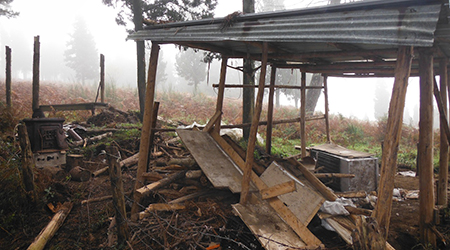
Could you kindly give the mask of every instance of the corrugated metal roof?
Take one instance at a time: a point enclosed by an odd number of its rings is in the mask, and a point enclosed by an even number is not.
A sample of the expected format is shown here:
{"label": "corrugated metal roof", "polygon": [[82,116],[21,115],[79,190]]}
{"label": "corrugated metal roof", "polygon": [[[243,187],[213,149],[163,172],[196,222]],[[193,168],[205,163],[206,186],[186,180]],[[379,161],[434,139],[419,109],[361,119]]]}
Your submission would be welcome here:
{"label": "corrugated metal roof", "polygon": [[[298,10],[294,10],[245,15],[231,17],[154,25],[130,35],[128,39],[141,40],[150,40],[157,43],[171,43],[189,46],[226,54],[228,56],[242,57],[246,55],[257,57],[261,52],[260,42],[270,42],[271,49],[269,57],[273,60],[292,61],[315,64],[369,59],[375,61],[396,58],[396,54],[388,49],[396,49],[400,46],[429,47],[438,45],[446,55],[450,57],[450,28],[447,18],[449,5],[440,0],[421,1],[417,0],[396,0],[386,1],[364,1],[348,4]],[[377,58],[348,53],[331,54],[333,52],[355,51],[387,51],[386,54],[379,53]],[[294,58],[290,55],[304,55],[330,52],[330,55],[322,58],[315,56],[307,56]]]}

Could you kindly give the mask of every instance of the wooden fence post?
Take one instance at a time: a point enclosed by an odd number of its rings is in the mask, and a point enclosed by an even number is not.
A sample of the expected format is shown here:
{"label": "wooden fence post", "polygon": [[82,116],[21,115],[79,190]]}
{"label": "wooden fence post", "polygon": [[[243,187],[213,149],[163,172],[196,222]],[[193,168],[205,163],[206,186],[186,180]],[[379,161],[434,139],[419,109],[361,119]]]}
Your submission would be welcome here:
{"label": "wooden fence post", "polygon": [[28,135],[26,125],[24,124],[19,124],[18,129],[19,138],[22,155],[22,178],[25,189],[27,196],[34,204],[37,200],[37,196],[34,184],[34,175],[33,171],[35,167],[32,150],[31,151],[31,146]]}
{"label": "wooden fence post", "polygon": [[101,103],[105,103],[105,58],[103,54],[100,54],[100,89]]}
{"label": "wooden fence post", "polygon": [[39,109],[39,83],[40,73],[39,69],[40,65],[40,47],[39,36],[35,36],[34,39],[34,44],[33,65],[33,71],[32,92],[32,109],[33,111],[37,109]]}
{"label": "wooden fence post", "polygon": [[5,83],[6,87],[6,103],[8,108],[10,108],[12,107],[11,96],[11,48],[7,46],[5,46],[6,60],[6,67],[5,71],[6,75]]}
{"label": "wooden fence post", "polygon": [[[440,119],[440,148],[439,171],[439,177],[437,197],[437,204],[447,207],[448,203],[447,186],[448,188],[448,171],[449,149],[449,143],[448,138],[444,130],[444,128],[449,126],[448,121],[444,121],[444,119]],[[439,64],[440,86],[440,93],[443,106],[442,108],[447,118],[448,116],[447,93],[448,72],[447,68],[449,59],[445,58],[440,60]]]}
{"label": "wooden fence post", "polygon": [[115,210],[115,217],[117,229],[118,242],[117,242],[119,246],[124,244],[128,239],[129,233],[126,214],[126,210],[124,198],[124,192],[123,188],[121,168],[119,164],[120,159],[119,154],[117,147],[113,146],[108,146],[106,149],[109,166],[109,170],[112,192],[113,201],[113,205]]}

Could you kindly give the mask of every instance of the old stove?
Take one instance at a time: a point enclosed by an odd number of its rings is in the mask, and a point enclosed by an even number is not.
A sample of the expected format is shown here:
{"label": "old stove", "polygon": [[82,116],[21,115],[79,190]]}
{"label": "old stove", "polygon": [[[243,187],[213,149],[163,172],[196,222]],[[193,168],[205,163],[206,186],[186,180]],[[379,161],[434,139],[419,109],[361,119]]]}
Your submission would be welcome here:
{"label": "old stove", "polygon": [[31,148],[34,156],[36,167],[49,167],[60,166],[66,163],[66,154],[65,150],[67,150],[68,146],[63,128],[63,122],[66,120],[62,118],[32,118],[22,120],[26,125],[29,139],[31,144]]}

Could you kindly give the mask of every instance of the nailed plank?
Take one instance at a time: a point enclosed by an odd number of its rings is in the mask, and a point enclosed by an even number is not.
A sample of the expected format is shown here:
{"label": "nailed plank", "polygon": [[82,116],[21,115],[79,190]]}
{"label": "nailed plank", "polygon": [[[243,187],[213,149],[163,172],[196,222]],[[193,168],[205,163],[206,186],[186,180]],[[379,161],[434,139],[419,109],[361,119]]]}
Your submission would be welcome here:
{"label": "nailed plank", "polygon": [[292,180],[287,182],[286,182],[267,188],[261,190],[260,192],[262,196],[263,199],[267,199],[275,197],[288,193],[296,191],[296,186],[294,181]]}
{"label": "nailed plank", "polygon": [[314,191],[305,185],[296,178],[276,162],[273,162],[260,177],[263,182],[269,187],[271,187],[287,182],[294,180],[295,181],[296,189],[295,191],[278,196],[279,199],[286,204],[286,205],[292,212],[303,224],[307,225],[311,220],[317,212],[325,200],[320,194]]}
{"label": "nailed plank", "polygon": [[258,239],[264,248],[274,250],[282,250],[299,247],[305,247],[306,245],[297,235],[277,214],[266,201],[262,200],[255,195],[251,195],[249,200],[245,206],[241,204],[236,204],[232,205],[234,210]]}
{"label": "nailed plank", "polygon": [[[222,150],[209,133],[201,131],[176,130],[179,136],[209,180],[216,188],[229,188],[233,193],[237,193],[241,192],[242,173],[228,156]],[[253,186],[251,190],[256,190]]]}

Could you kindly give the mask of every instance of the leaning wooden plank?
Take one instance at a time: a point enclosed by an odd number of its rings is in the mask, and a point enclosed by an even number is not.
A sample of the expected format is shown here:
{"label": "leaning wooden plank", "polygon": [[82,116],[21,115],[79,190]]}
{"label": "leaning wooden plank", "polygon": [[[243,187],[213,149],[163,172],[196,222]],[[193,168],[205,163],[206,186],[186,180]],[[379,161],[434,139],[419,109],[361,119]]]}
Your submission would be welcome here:
{"label": "leaning wooden plank", "polygon": [[32,244],[28,247],[28,250],[39,250],[44,249],[45,246],[50,239],[51,239],[61,226],[68,215],[72,209],[73,203],[69,202],[65,202],[59,211],[54,215],[52,219],[49,223],[40,233],[35,239]]}
{"label": "leaning wooden plank", "polygon": [[320,194],[311,189],[291,174],[279,164],[274,161],[266,170],[260,177],[261,179],[267,186],[272,187],[279,184],[290,181],[295,181],[296,189],[295,191],[281,195],[278,197],[292,212],[303,224],[308,225],[314,216],[318,211],[325,200]]}
{"label": "leaning wooden plank", "polygon": [[301,163],[294,159],[289,159],[288,161],[295,166],[297,166],[307,180],[329,201],[335,201],[338,197],[328,188],[312,173],[304,167]]}
{"label": "leaning wooden plank", "polygon": [[[209,133],[201,131],[176,130],[178,134],[206,176],[215,188],[229,188],[233,193],[237,193],[241,192],[241,187],[242,173],[232,160],[228,157],[214,140]],[[257,190],[253,186],[250,190]]]}
{"label": "leaning wooden plank", "polygon": [[[127,158],[123,160],[119,163],[120,167],[129,167],[137,163],[139,158],[139,153],[134,154],[134,155]],[[107,166],[92,173],[93,176],[96,177],[107,172],[109,170],[109,166]]]}
{"label": "leaning wooden plank", "polygon": [[[322,242],[313,234],[309,230],[306,225],[301,222],[285,205],[281,200],[276,197],[267,200],[272,208],[277,212],[279,216],[283,219],[308,246],[321,246]],[[238,166],[243,169],[245,165],[244,161],[224,139],[219,135],[215,133],[210,134],[214,139]],[[251,180],[256,186],[260,190],[267,188],[269,187],[252,171],[251,174]]]}
{"label": "leaning wooden plank", "polygon": [[168,211],[181,210],[186,208],[186,206],[181,204],[171,204],[161,203],[157,203],[155,204],[150,204],[144,211],[139,213],[139,219],[142,219],[147,217],[151,215],[152,212],[157,211]]}
{"label": "leaning wooden plank", "polygon": [[203,131],[209,132],[211,131],[213,127],[216,122],[221,117],[222,113],[222,111],[216,111],[216,112],[210,120],[203,129]]}
{"label": "leaning wooden plank", "polygon": [[287,182],[286,182],[267,188],[260,191],[261,195],[262,195],[262,199],[267,199],[275,197],[288,193],[296,191],[296,186],[294,181],[292,180]]}
{"label": "leaning wooden plank", "polygon": [[236,204],[232,205],[234,210],[258,239],[261,244],[265,249],[276,250],[295,249],[301,247],[305,247],[306,245],[299,237],[277,214],[270,206],[267,202],[260,199],[255,195],[251,195],[250,199],[245,206],[241,204]]}

